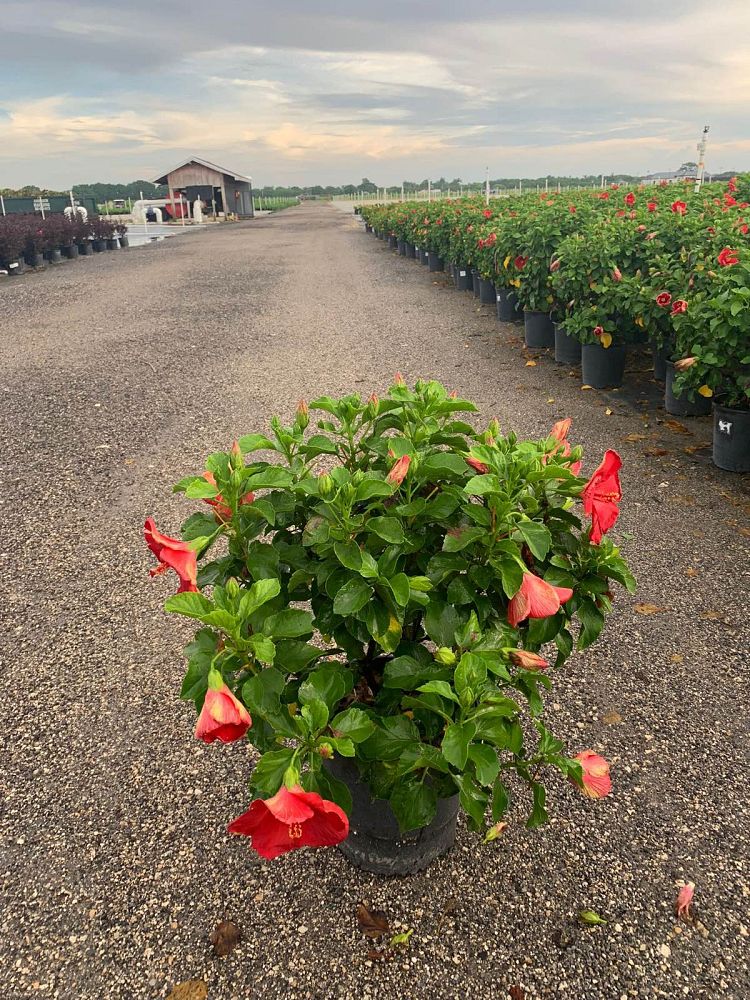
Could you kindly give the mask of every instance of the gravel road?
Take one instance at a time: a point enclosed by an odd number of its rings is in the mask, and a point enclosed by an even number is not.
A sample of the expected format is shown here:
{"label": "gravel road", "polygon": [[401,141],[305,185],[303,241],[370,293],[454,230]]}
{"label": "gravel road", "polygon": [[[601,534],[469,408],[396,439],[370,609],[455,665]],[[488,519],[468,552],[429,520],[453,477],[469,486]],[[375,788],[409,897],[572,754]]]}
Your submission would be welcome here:
{"label": "gravel road", "polygon": [[[542,357],[529,367],[518,328],[498,324],[490,309],[365,234],[353,215],[314,204],[248,223],[0,281],[3,506],[0,585],[2,599],[0,995],[6,1000],[54,997],[69,1000],[156,1000],[187,979],[206,981],[209,1000],[430,1000],[691,998],[746,1000],[750,993],[750,810],[748,806],[750,483],[714,469],[707,457],[708,420],[666,424],[647,376],[625,394],[581,391],[579,378]],[[437,377],[525,436],[542,436],[556,419],[571,415],[590,472],[608,445],[623,454],[625,502],[617,533],[640,582],[636,598],[621,592],[603,639],[555,678],[550,723],[574,752],[591,746],[612,760],[612,798],[592,804],[570,787],[552,787],[552,824],[531,834],[517,821],[500,841],[486,847],[461,827],[455,850],[419,877],[387,880],[357,873],[336,851],[304,852],[262,864],[224,826],[245,807],[249,752],[242,746],[206,747],[193,740],[193,709],[177,700],[188,626],[160,610],[173,581],[147,578],[150,560],[140,535],[146,514],[172,534],[190,508],[169,486],[239,434],[263,429],[274,412],[289,418],[301,396],[385,389],[397,368],[408,378]],[[360,900],[385,911],[394,927],[414,929],[410,950],[388,961],[371,961],[354,916]],[[244,939],[228,958],[213,956],[208,935],[223,917],[238,923]],[[682,880],[694,881],[697,922],[676,926],[672,908]],[[608,918],[604,927],[578,927],[574,915],[585,907]]]}

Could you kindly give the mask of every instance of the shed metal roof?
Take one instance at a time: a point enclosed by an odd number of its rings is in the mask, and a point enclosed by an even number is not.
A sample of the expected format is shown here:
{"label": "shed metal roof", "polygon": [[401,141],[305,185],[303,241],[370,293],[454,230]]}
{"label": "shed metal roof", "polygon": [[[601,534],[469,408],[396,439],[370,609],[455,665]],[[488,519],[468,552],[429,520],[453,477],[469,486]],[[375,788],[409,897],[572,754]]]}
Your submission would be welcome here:
{"label": "shed metal roof", "polygon": [[252,178],[222,167],[216,164],[198,157],[189,157],[159,177],[152,181],[156,184],[168,184],[168,175],[181,168],[189,165],[195,163],[229,177],[236,181],[252,183]]}

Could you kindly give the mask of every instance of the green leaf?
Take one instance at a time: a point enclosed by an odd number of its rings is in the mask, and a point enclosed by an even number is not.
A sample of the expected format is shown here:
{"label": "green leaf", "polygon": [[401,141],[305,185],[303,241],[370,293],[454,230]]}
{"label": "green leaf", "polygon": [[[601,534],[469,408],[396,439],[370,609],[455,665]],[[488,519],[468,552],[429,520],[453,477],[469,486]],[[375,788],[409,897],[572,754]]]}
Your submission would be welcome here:
{"label": "green leaf", "polygon": [[350,707],[337,715],[331,720],[330,727],[333,732],[347,737],[355,743],[359,743],[371,736],[375,729],[375,725],[366,713],[360,709]]}
{"label": "green leaf", "polygon": [[501,562],[494,564],[499,568],[503,590],[506,596],[511,599],[517,594],[521,587],[523,579],[523,568],[514,560],[504,558]]}
{"label": "green leaf", "polygon": [[198,592],[184,592],[173,595],[166,600],[164,606],[165,610],[200,620],[202,620],[214,610],[214,604]]}
{"label": "green leaf", "polygon": [[296,673],[303,669],[318,657],[325,655],[325,651],[311,644],[291,639],[285,639],[276,643],[276,656],[275,661],[277,665],[288,673]]}
{"label": "green leaf", "polygon": [[313,631],[312,616],[310,612],[299,609],[290,608],[268,616],[263,623],[263,631],[265,635],[275,638],[293,638],[303,635],[310,635]]}
{"label": "green leaf", "polygon": [[188,498],[201,499],[209,499],[214,498],[218,495],[219,491],[216,485],[209,483],[204,477],[195,477],[186,487],[184,492]]}
{"label": "green leaf", "polygon": [[360,572],[362,565],[362,553],[359,547],[355,541],[351,540],[347,541],[334,542],[334,551],[337,559],[343,566],[353,571]]}
{"label": "green leaf", "polygon": [[492,797],[492,816],[493,822],[497,822],[506,813],[509,802],[509,796],[506,788],[500,778],[497,778],[494,785]]}
{"label": "green leaf", "polygon": [[363,578],[355,578],[348,581],[338,592],[334,600],[333,607],[334,614],[345,617],[359,611],[369,600],[374,590]]}
{"label": "green leaf", "polygon": [[270,489],[287,488],[291,486],[294,480],[292,473],[287,469],[276,466],[270,466],[265,469],[248,477],[245,481],[244,488],[249,491],[266,488]]}
{"label": "green leaf", "polygon": [[350,691],[353,684],[353,673],[338,663],[323,665],[310,672],[304,682],[300,685],[298,695],[300,703],[304,704],[316,699],[321,699],[328,707],[330,711],[334,710],[346,693]]}
{"label": "green leaf", "polygon": [[454,634],[462,622],[456,608],[433,597],[425,611],[424,618],[424,628],[431,640],[438,646],[445,646],[452,647],[454,643]]}
{"label": "green leaf", "polygon": [[537,782],[532,782],[533,802],[533,808],[525,827],[529,829],[533,829],[546,823],[549,817],[545,807],[546,799],[546,791],[543,785]]}
{"label": "green leaf", "polygon": [[495,494],[499,494],[503,492],[500,481],[496,475],[492,474],[475,475],[464,485],[464,493],[470,496],[479,496]]}
{"label": "green leaf", "polygon": [[268,438],[261,434],[255,434],[245,435],[239,438],[238,443],[241,451],[244,455],[257,450],[276,450],[275,445]]}
{"label": "green leaf", "polygon": [[458,704],[459,700],[454,690],[448,682],[440,680],[431,680],[421,685],[416,689],[424,693],[433,693],[454,702]]}
{"label": "green leaf", "polygon": [[489,798],[488,793],[483,790],[472,777],[467,774],[452,774],[453,779],[459,788],[460,804],[470,819],[470,825],[475,830],[480,828],[484,821],[484,815]]}
{"label": "green leaf", "polygon": [[432,482],[442,479],[452,479],[461,478],[467,473],[468,468],[462,457],[456,454],[448,452],[442,452],[432,455],[425,459],[419,466],[419,474],[422,479]]}
{"label": "green leaf", "polygon": [[437,794],[435,788],[425,782],[413,781],[409,782],[403,781],[396,785],[390,797],[390,804],[399,824],[399,828],[402,833],[427,826],[435,816],[437,805]]}
{"label": "green leaf", "polygon": [[369,518],[366,522],[367,529],[371,531],[390,544],[402,544],[405,540],[403,528],[398,518],[392,517],[379,516]]}
{"label": "green leaf", "polygon": [[604,615],[596,606],[594,602],[588,599],[583,599],[577,610],[577,614],[582,623],[582,629],[578,639],[577,648],[582,650],[594,643],[601,633],[605,621]]}
{"label": "green leaf", "polygon": [[487,665],[481,657],[472,653],[463,653],[455,671],[454,684],[459,697],[464,690],[472,690],[476,695],[486,680],[487,676]]}
{"label": "green leaf", "polygon": [[441,746],[442,753],[446,760],[460,770],[465,768],[468,756],[468,747],[476,732],[476,725],[472,722],[450,724],[446,729]]}
{"label": "green leaf", "polygon": [[400,573],[388,579],[388,583],[392,591],[397,604],[404,608],[408,604],[410,595],[410,588],[409,579],[405,573]]}
{"label": "green leaf", "polygon": [[358,756],[365,760],[374,761],[392,761],[398,759],[405,750],[420,745],[420,736],[418,728],[407,717],[399,715],[392,717],[385,717],[380,724],[376,724],[375,732],[367,739],[359,744]]}
{"label": "green leaf", "polygon": [[212,630],[202,629],[197,632],[193,641],[186,646],[185,653],[188,659],[188,666],[180,693],[180,698],[194,701],[200,710],[207,687],[207,678],[209,669],[217,651],[219,637]]}
{"label": "green leaf", "polygon": [[244,620],[250,617],[262,606],[280,593],[281,587],[279,580],[272,578],[266,578],[256,581],[242,596],[239,607],[239,618]]}
{"label": "green leaf", "polygon": [[549,550],[551,543],[551,535],[548,529],[542,524],[531,520],[518,522],[517,528],[533,554],[538,559],[543,560],[546,556]]}
{"label": "green leaf", "polygon": [[261,756],[257,762],[251,776],[251,783],[254,789],[266,796],[272,796],[278,791],[283,782],[284,774],[292,762],[294,751],[290,747],[281,749],[269,751]]}
{"label": "green leaf", "polygon": [[491,786],[498,776],[500,764],[495,749],[487,744],[473,743],[469,746],[468,755],[469,759],[474,763],[476,776],[480,784],[486,786]]}
{"label": "green leaf", "polygon": [[336,444],[324,435],[318,434],[311,436],[301,449],[308,455],[330,454],[334,455],[338,453]]}
{"label": "green leaf", "polygon": [[302,783],[306,790],[315,790],[324,798],[335,803],[349,815],[352,810],[352,797],[348,787],[345,783],[335,778],[324,766],[314,774],[308,771],[302,777]]}
{"label": "green leaf", "polygon": [[384,688],[394,688],[409,691],[415,690],[419,685],[429,681],[447,681],[451,676],[452,672],[450,668],[433,661],[423,664],[408,656],[399,656],[387,663],[384,670],[383,683]]}
{"label": "green leaf", "polygon": [[217,528],[217,524],[213,514],[199,512],[192,515],[186,519],[181,528],[181,536],[184,541],[192,541],[201,537],[210,536]]}
{"label": "green leaf", "polygon": [[481,527],[466,527],[460,528],[450,529],[444,538],[443,547],[444,552],[451,553],[459,551],[478,539],[483,537],[487,537],[487,531]]}
{"label": "green leaf", "polygon": [[301,714],[308,724],[311,734],[316,734],[326,726],[328,721],[329,715],[328,709],[324,701],[318,698],[313,698],[306,701],[301,710]]}
{"label": "green leaf", "polygon": [[253,635],[248,639],[251,648],[256,658],[262,662],[270,665],[274,663],[276,648],[275,644],[267,637],[260,635]]}
{"label": "green leaf", "polygon": [[368,478],[361,482],[357,488],[355,497],[356,501],[362,501],[371,499],[375,497],[383,497],[393,495],[394,487],[384,480]]}

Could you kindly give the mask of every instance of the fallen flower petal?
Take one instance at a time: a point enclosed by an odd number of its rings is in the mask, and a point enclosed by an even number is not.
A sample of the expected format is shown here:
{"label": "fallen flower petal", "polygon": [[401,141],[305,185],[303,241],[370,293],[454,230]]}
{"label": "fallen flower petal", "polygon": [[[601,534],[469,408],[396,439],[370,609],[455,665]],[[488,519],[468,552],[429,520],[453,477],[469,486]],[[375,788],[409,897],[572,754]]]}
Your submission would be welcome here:
{"label": "fallen flower petal", "polygon": [[611,792],[611,781],[609,773],[610,769],[609,764],[605,759],[591,750],[584,750],[573,758],[580,763],[583,771],[579,787],[585,796],[594,799],[603,798]]}
{"label": "fallen flower petal", "polygon": [[693,899],[695,887],[694,883],[689,882],[681,888],[678,894],[675,906],[676,915],[678,919],[688,920],[692,919],[691,906]]}

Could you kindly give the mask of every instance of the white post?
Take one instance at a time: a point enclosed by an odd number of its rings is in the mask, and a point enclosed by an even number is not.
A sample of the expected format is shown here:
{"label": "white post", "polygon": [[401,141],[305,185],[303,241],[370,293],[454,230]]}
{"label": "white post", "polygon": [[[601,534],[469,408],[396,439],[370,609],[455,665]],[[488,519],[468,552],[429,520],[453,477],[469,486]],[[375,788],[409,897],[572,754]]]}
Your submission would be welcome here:
{"label": "white post", "polygon": [[182,227],[184,228],[186,224],[185,217],[185,202],[184,195],[181,191],[180,195],[180,199],[181,217]]}
{"label": "white post", "polygon": [[6,214],[4,199],[2,195],[0,193],[0,207],[2,210],[2,215],[5,216]]}
{"label": "white post", "polygon": [[73,214],[75,217],[75,201],[74,196],[72,190],[70,190],[69,193],[70,198],[71,206],[73,210]]}
{"label": "white post", "polygon": [[548,178],[545,178],[545,193],[549,192],[548,191]]}
{"label": "white post", "polygon": [[431,182],[428,178],[428,202],[432,201],[431,200]]}
{"label": "white post", "polygon": [[[144,230],[144,235],[147,235],[148,231],[148,223],[147,210],[144,205],[143,208]],[[141,189],[140,194],[140,198],[142,204],[144,200],[143,197],[143,193]]]}
{"label": "white post", "polygon": [[487,165],[486,169],[485,186],[485,203],[488,207],[490,200],[490,189],[489,172],[489,168]]}
{"label": "white post", "polygon": [[43,197],[41,198],[40,199],[40,203],[42,219],[43,221],[45,220],[44,201]]}
{"label": "white post", "polygon": [[709,130],[709,126],[705,125],[703,129],[702,137],[697,147],[699,158],[698,167],[696,173],[695,193],[698,193],[702,184],[705,170],[705,155],[707,138],[707,134]]}
{"label": "white post", "polygon": [[401,202],[404,202],[405,198],[404,197],[404,185],[402,181],[401,190]]}

